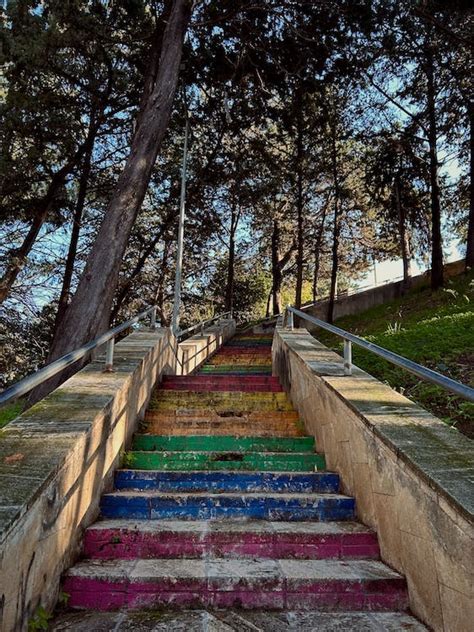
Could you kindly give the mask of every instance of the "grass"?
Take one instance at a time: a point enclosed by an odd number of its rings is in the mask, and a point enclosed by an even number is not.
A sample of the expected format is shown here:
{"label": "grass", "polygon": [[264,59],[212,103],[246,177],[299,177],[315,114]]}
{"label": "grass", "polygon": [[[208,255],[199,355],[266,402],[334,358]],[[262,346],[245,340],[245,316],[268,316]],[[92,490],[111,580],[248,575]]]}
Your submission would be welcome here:
{"label": "grass", "polygon": [[[416,289],[399,299],[370,309],[362,313],[337,319],[337,325],[370,341],[466,384],[474,386],[474,273],[456,278],[448,282],[445,288],[435,292],[428,289]],[[474,439],[474,405],[440,388],[423,381],[407,372],[366,351],[353,346],[353,360],[356,365],[394,388],[419,404],[450,425],[454,426],[467,435]],[[342,342],[333,335],[321,330],[317,332],[317,339],[342,354]]]}
{"label": "grass", "polygon": [[0,408],[0,429],[4,426],[19,415],[22,411],[23,407],[23,403],[20,401]]}

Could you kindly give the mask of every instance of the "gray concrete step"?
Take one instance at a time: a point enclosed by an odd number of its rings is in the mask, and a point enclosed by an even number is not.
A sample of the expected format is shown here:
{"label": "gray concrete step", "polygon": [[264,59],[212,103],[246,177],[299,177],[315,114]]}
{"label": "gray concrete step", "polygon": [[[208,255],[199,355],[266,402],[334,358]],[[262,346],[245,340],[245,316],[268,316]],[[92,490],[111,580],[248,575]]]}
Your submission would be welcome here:
{"label": "gray concrete step", "polygon": [[427,632],[427,628],[413,617],[405,613],[381,612],[300,612],[290,611],[272,612],[227,610],[223,611],[193,610],[179,613],[162,611],[153,613],[111,613],[89,612],[69,613],[58,617],[51,623],[50,632],[222,632],[316,632],[400,632]]}

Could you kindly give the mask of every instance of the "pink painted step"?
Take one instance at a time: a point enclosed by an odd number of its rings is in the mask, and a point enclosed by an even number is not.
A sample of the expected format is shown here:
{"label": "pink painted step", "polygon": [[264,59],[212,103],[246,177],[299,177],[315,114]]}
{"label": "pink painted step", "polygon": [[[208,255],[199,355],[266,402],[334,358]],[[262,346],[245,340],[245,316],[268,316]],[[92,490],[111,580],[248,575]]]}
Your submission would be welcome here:
{"label": "pink painted step", "polygon": [[383,611],[406,610],[408,606],[406,586],[403,578],[379,561],[371,560],[344,561],[336,560],[238,559],[154,559],[150,560],[93,560],[77,564],[67,574],[63,590],[70,595],[69,604],[72,608],[107,610],[126,608],[151,608],[165,606],[180,608],[193,606],[225,608],[229,607],[313,610],[372,610]]}
{"label": "pink painted step", "polygon": [[85,533],[84,552],[87,557],[104,559],[197,558],[209,555],[217,557],[242,557],[316,559],[333,558],[356,559],[379,559],[379,549],[376,534],[359,523],[352,522],[316,523],[297,523],[250,521],[242,523],[230,521],[158,521],[108,520],[93,525]]}

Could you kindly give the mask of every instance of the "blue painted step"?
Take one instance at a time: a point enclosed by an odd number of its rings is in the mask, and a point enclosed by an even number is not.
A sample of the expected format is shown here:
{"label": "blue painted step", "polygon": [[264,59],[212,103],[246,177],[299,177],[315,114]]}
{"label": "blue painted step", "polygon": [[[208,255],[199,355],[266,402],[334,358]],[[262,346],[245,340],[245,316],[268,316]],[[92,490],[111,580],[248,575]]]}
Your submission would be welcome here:
{"label": "blue painted step", "polygon": [[353,498],[335,494],[243,494],[211,494],[207,493],[183,494],[175,494],[141,491],[143,492],[117,492],[104,495],[101,502],[101,514],[105,518],[154,519],[171,519],[194,520],[235,518],[286,521],[315,520],[325,521],[350,520],[354,518],[355,502]]}
{"label": "blue painted step", "polygon": [[339,486],[339,477],[336,473],[326,472],[302,473],[244,472],[225,472],[202,471],[180,472],[158,471],[145,471],[124,469],[117,472],[115,476],[115,485],[118,490],[132,489],[147,490],[154,490],[164,492],[242,492],[305,493],[322,492],[337,493]]}

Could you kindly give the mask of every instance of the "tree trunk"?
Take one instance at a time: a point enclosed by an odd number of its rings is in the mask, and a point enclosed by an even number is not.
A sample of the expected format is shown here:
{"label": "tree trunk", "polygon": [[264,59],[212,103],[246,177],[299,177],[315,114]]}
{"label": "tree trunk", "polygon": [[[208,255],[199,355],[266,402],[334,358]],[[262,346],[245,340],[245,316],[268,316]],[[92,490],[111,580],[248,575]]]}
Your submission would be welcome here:
{"label": "tree trunk", "polygon": [[303,279],[304,265],[304,243],[303,220],[303,131],[302,108],[300,105],[297,119],[298,123],[297,128],[297,145],[296,166],[297,172],[296,195],[297,221],[297,230],[296,279],[295,302],[295,308],[300,309],[302,302]]}
{"label": "tree trunk", "polygon": [[399,227],[400,246],[401,250],[403,269],[403,289],[405,290],[410,287],[412,274],[411,269],[411,254],[410,241],[406,223],[406,214],[401,199],[401,192],[400,177],[398,173],[395,178],[394,189],[395,187],[395,198],[396,202]]}
{"label": "tree trunk", "polygon": [[272,290],[269,291],[266,304],[266,312],[265,316],[267,319],[270,315],[270,305],[272,297]]}
{"label": "tree trunk", "polygon": [[433,53],[430,43],[427,43],[426,62],[427,90],[428,128],[430,180],[431,206],[431,243],[432,247],[431,252],[431,287],[434,291],[443,285],[443,258],[441,228],[440,189],[439,185],[438,174],[439,169],[437,151],[437,127],[435,105],[435,93],[434,66]]}
{"label": "tree trunk", "polygon": [[331,280],[327,316],[327,323],[333,323],[334,307],[336,297],[337,289],[338,261],[339,240],[340,232],[340,208],[340,192],[337,155],[336,136],[336,123],[335,120],[332,129],[332,149],[331,153],[333,174],[334,194],[334,214],[333,233],[332,256]]}
{"label": "tree trunk", "polygon": [[281,313],[281,295],[282,271],[279,258],[280,244],[280,227],[278,221],[274,219],[273,226],[271,247],[272,269],[272,291],[271,289],[272,299],[273,315],[277,315]]}
{"label": "tree trunk", "polygon": [[170,322],[170,317],[165,314],[164,304],[165,302],[165,292],[166,278],[169,269],[170,253],[172,241],[171,238],[165,238],[163,249],[161,266],[160,269],[160,274],[155,295],[155,303],[157,306],[157,310],[162,326],[168,326]]}
{"label": "tree trunk", "polygon": [[[183,44],[191,13],[191,3],[186,0],[174,0],[167,4],[167,9],[162,16],[164,27],[163,36],[157,29],[151,63],[148,70],[146,82],[147,98],[143,99],[128,159],[111,198],[76,292],[55,335],[49,357],[49,362],[95,337],[108,328],[113,298],[117,286],[120,267],[131,230],[144,198],[155,162],[168,125],[177,84]],[[37,394],[39,398],[65,378],[64,373],[59,379],[54,378]],[[160,55],[156,54],[157,47],[161,47]],[[155,63],[159,56],[158,69]]]}
{"label": "tree trunk", "polygon": [[92,139],[85,153],[83,167],[79,181],[78,195],[74,212],[70,242],[66,262],[62,286],[55,321],[54,331],[56,331],[63,317],[70,299],[71,284],[73,275],[82,220],[91,168],[92,155],[94,143],[94,139]]}
{"label": "tree trunk", "polygon": [[474,105],[470,103],[469,110],[470,138],[470,201],[468,227],[467,237],[466,260],[465,259],[466,272],[470,269],[474,268]]}
{"label": "tree trunk", "polygon": [[312,298],[313,302],[316,302],[318,293],[317,288],[319,277],[320,266],[321,258],[321,248],[322,240],[327,212],[328,203],[326,202],[325,204],[321,221],[317,234],[314,250],[314,270],[313,277]]}
{"label": "tree trunk", "polygon": [[227,276],[225,300],[225,311],[232,311],[233,307],[234,284],[235,272],[235,236],[238,223],[238,214],[236,213],[235,202],[232,203],[231,218],[231,224],[229,238],[229,248],[228,261]]}
{"label": "tree trunk", "polygon": [[12,250],[9,254],[9,258],[6,265],[5,270],[0,281],[0,304],[2,304],[8,296],[12,287],[26,263],[29,254],[51,209],[56,196],[65,183],[67,178],[72,172],[77,164],[81,159],[87,146],[88,138],[76,152],[75,156],[66,164],[53,175],[47,191],[44,197],[38,201],[35,213],[29,229],[20,247]]}

